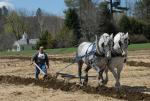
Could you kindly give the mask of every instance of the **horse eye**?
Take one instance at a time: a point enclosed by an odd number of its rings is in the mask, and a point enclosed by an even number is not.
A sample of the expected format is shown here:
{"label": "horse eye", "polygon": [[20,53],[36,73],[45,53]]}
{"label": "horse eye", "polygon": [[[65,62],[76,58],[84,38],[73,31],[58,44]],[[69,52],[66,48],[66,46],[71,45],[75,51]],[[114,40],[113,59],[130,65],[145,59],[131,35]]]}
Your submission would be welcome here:
{"label": "horse eye", "polygon": [[102,43],[102,47],[104,47],[104,43]]}
{"label": "horse eye", "polygon": [[123,43],[126,43],[127,45],[128,41],[127,39],[123,41],[125,42]]}
{"label": "horse eye", "polygon": [[119,43],[120,47],[122,44],[120,40]]}

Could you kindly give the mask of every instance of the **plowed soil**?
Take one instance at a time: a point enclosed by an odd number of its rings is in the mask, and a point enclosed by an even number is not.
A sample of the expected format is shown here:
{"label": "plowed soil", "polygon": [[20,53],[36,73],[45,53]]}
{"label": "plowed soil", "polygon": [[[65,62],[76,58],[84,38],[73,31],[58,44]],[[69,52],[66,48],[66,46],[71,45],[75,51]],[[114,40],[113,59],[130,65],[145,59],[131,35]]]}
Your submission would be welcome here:
{"label": "plowed soil", "polygon": [[[97,77],[91,78],[89,80],[88,86],[84,87],[79,86],[78,83],[78,79],[73,79],[69,80],[65,78],[61,78],[61,76],[55,77],[56,72],[68,65],[71,60],[72,57],[65,55],[64,57],[60,56],[54,57],[56,56],[51,56],[50,60],[50,69],[48,69],[49,77],[45,80],[42,79],[42,73],[40,76],[40,80],[35,82],[34,77],[34,66],[30,64],[30,57],[23,58],[22,56],[21,58],[15,57],[6,57],[0,58],[0,101],[116,101],[125,100],[134,101],[141,100],[150,101],[150,50],[143,50],[141,51],[130,51],[128,57],[127,63],[122,72],[121,77],[122,90],[118,93],[115,89],[114,86],[115,82],[114,78],[110,72],[109,73],[109,80],[108,84],[104,87],[97,87],[98,81],[97,82]],[[78,65],[74,64],[70,66],[70,67],[63,71],[63,72],[73,74],[77,74],[77,66]],[[97,76],[97,73],[93,70],[92,69],[89,71],[89,75],[93,76]]]}

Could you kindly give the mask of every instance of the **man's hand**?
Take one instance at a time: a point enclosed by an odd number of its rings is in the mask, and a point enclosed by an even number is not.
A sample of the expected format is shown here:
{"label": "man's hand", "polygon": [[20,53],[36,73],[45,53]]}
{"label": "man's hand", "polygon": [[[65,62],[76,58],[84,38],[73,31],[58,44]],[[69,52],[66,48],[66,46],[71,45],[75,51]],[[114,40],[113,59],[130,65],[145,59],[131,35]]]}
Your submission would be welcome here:
{"label": "man's hand", "polygon": [[47,65],[48,70],[49,69],[49,65]]}
{"label": "man's hand", "polygon": [[33,62],[31,62],[30,65],[33,65]]}

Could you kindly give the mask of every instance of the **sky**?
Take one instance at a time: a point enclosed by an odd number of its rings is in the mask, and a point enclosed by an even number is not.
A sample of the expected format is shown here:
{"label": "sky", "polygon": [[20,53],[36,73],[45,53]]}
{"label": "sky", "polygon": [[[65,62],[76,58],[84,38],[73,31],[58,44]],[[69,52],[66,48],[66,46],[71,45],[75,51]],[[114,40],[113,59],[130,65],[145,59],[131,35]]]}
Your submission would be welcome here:
{"label": "sky", "polygon": [[64,0],[0,0],[0,7],[4,5],[10,7],[8,8],[19,9],[26,9],[30,11],[36,11],[38,7],[39,8],[40,8],[45,11],[49,13],[54,14],[59,16],[63,16],[64,15],[63,12],[66,8],[66,6],[64,2]]}
{"label": "sky", "polygon": [[[8,8],[19,9],[26,9],[31,12],[34,11],[35,11],[39,8],[40,8],[45,11],[49,13],[54,14],[59,16],[63,16],[64,15],[63,11],[67,8],[64,2],[64,0],[0,0],[0,7],[2,7],[4,5],[10,7]],[[121,0],[123,6],[124,5],[125,7],[125,2],[126,0]],[[134,1],[136,0],[131,0]],[[130,0],[127,0],[128,1]]]}

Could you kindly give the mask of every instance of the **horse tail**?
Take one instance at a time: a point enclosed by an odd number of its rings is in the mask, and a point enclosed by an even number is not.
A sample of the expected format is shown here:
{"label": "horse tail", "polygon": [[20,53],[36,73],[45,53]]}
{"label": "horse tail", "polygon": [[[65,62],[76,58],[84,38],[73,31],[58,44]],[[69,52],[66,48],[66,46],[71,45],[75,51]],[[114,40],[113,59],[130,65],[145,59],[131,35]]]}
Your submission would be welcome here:
{"label": "horse tail", "polygon": [[76,64],[79,60],[78,52],[76,50],[75,60]]}

